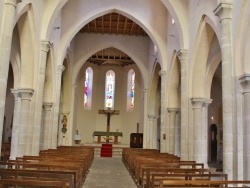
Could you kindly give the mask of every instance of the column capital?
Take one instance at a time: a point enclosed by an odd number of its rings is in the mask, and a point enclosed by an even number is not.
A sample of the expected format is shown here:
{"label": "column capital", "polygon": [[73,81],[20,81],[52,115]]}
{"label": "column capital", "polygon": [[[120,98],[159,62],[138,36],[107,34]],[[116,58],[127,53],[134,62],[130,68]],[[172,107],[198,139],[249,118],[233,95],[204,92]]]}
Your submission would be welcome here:
{"label": "column capital", "polygon": [[239,79],[240,84],[242,88],[242,94],[250,93],[250,74],[244,74],[240,76]]}
{"label": "column capital", "polygon": [[20,94],[21,100],[29,100],[30,101],[33,95],[34,91],[34,89],[28,88],[19,88],[18,91]]}
{"label": "column capital", "polygon": [[167,72],[167,71],[162,70],[160,71],[159,72],[160,77],[161,75],[161,78],[166,78]]}
{"label": "column capital", "polygon": [[185,60],[187,60],[188,56],[188,50],[186,49],[180,49],[177,53],[177,57],[178,57],[180,61]]}
{"label": "column capital", "polygon": [[57,72],[58,74],[62,74],[63,70],[64,72],[65,67],[62,65],[58,65],[57,68]]}
{"label": "column capital", "polygon": [[181,109],[180,108],[172,107],[168,108],[167,109],[169,113],[173,112],[174,113],[179,113],[177,112]]}
{"label": "column capital", "polygon": [[205,102],[205,106],[206,108],[212,103],[213,99],[207,99]]}
{"label": "column capital", "polygon": [[191,98],[192,106],[193,104],[193,109],[201,109],[204,104],[205,103],[207,99],[205,98],[198,97],[196,98]]}
{"label": "column capital", "polygon": [[220,3],[214,11],[214,14],[220,18],[220,22],[221,21],[225,19],[231,19],[231,16],[233,5],[229,3]]}
{"label": "column capital", "polygon": [[156,116],[152,114],[147,116],[149,117],[147,118],[151,119],[155,119],[156,117]]}
{"label": "column capital", "polygon": [[43,51],[47,53],[51,47],[51,45],[49,41],[43,40],[40,42],[41,51]]}
{"label": "column capital", "polygon": [[16,9],[16,5],[21,1],[19,0],[5,0],[4,4],[6,5],[10,5],[15,7]]}
{"label": "column capital", "polygon": [[11,89],[11,92],[14,96],[14,100],[17,101],[19,96],[19,92],[18,89]]}
{"label": "column capital", "polygon": [[51,111],[53,104],[52,102],[44,102],[43,105],[43,110],[46,111]]}

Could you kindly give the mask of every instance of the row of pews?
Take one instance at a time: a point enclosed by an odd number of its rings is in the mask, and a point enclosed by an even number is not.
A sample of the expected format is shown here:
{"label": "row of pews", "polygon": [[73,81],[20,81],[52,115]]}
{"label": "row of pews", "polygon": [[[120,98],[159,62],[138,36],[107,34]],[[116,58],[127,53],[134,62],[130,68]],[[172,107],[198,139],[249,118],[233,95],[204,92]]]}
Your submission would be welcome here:
{"label": "row of pews", "polygon": [[145,188],[161,187],[159,188],[168,187],[227,187],[231,185],[235,186],[235,185],[243,187],[250,186],[250,181],[236,181],[228,180],[227,174],[216,172],[216,168],[205,168],[204,164],[193,161],[183,161],[178,157],[174,155],[166,153],[161,153],[157,150],[151,149],[129,148],[123,148],[122,158],[123,162],[127,168],[138,187]]}
{"label": "row of pews", "polygon": [[77,147],[73,146],[61,146],[56,149],[52,149],[44,150],[40,152],[39,156],[29,156],[17,157],[16,160],[8,160],[0,162],[0,187],[58,187],[62,188],[66,187],[73,188],[81,188],[90,167],[93,161],[94,155],[94,150],[92,147],[82,146]]}

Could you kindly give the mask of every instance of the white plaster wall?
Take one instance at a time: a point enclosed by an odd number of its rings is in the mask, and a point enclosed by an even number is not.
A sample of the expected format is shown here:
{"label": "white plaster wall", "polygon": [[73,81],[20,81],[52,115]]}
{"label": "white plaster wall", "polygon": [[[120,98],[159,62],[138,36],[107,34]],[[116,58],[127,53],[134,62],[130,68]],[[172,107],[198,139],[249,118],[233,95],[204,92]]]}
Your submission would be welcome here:
{"label": "white plaster wall", "polygon": [[[118,139],[123,144],[129,144],[130,138],[130,133],[136,132],[137,127],[137,123],[141,124],[140,119],[142,115],[140,112],[143,107],[140,99],[142,94],[141,77],[140,72],[136,65],[123,67],[105,66],[99,66],[87,63],[85,63],[79,75],[79,78],[76,84],[76,103],[77,107],[75,113],[77,113],[76,118],[76,129],[78,129],[82,137],[82,143],[92,142],[98,138],[92,138],[93,131],[106,131],[107,125],[106,127],[107,121],[106,115],[98,114],[98,109],[104,109],[104,97],[105,75],[108,70],[113,70],[116,75],[115,83],[116,82],[115,90],[114,109],[120,110],[120,114],[111,117],[110,126],[110,131],[114,131],[114,132],[118,129],[123,133],[123,137]],[[84,72],[89,65],[93,68],[93,72],[94,74],[93,78],[92,101],[92,105],[91,110],[85,110],[83,104],[83,92],[84,76]],[[135,71],[136,76],[135,97],[135,107],[133,112],[126,111],[127,87],[127,73],[132,67]]]}
{"label": "white plaster wall", "polygon": [[74,48],[75,56],[75,61],[73,71],[73,76],[72,81],[75,82],[78,72],[86,60],[92,55],[100,50],[111,47],[117,48],[125,53],[129,56],[135,61],[139,68],[143,77],[144,84],[147,85],[147,79],[148,81],[147,72],[148,54],[149,38],[147,37],[126,36],[114,35],[91,34],[78,34],[75,38],[75,44]]}

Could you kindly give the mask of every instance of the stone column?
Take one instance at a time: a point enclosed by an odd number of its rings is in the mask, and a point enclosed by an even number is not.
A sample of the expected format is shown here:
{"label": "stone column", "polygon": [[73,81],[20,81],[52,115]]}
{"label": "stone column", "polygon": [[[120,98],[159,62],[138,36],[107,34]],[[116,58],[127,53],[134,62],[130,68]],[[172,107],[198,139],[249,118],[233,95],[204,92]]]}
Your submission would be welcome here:
{"label": "stone column", "polygon": [[188,55],[188,51],[184,49],[182,49],[178,51],[177,55],[180,61],[181,65],[181,160],[189,160],[189,145],[186,145],[189,143],[189,139],[188,116],[188,111],[189,113],[188,106],[189,101],[188,92],[188,78],[187,71]]}
{"label": "stone column", "polygon": [[40,146],[40,142],[41,138],[40,137],[41,133],[42,113],[44,88],[45,78],[46,63],[47,59],[47,54],[51,46],[49,42],[50,41],[41,41],[40,44],[40,62],[38,78],[37,87],[36,98],[35,109],[35,113],[33,129],[32,142],[32,149],[31,151],[32,155],[37,155],[39,154]]}
{"label": "stone column", "polygon": [[175,133],[175,152],[174,154],[178,156],[182,155],[181,154],[181,129],[180,114],[180,109],[179,107],[176,113],[176,118]]}
{"label": "stone column", "polygon": [[232,22],[231,18],[232,8],[232,4],[222,3],[215,9],[214,13],[220,18],[221,34],[221,38],[222,64],[222,89],[223,111],[223,171],[228,174],[228,179],[233,179],[233,168],[234,164],[233,157],[234,148],[233,147],[234,143],[233,141],[234,135],[233,137],[234,113],[234,90],[235,86],[233,78],[233,75],[235,75],[233,67],[232,41]]}
{"label": "stone column", "polygon": [[162,153],[166,153],[166,143],[167,143],[165,138],[166,132],[166,128],[167,124],[166,119],[166,114],[167,110],[166,103],[166,95],[167,79],[167,75],[166,71],[160,71],[159,74],[161,77],[161,107],[160,126],[161,124],[160,131],[160,152]]}
{"label": "stone column", "polygon": [[176,122],[176,116],[178,109],[179,108],[168,108],[169,116],[169,152],[170,154],[174,154],[175,152],[175,130],[177,125]]}
{"label": "stone column", "polygon": [[18,89],[11,89],[12,94],[13,93],[15,101],[14,107],[13,120],[12,134],[11,145],[10,159],[15,160],[17,156],[18,150],[18,140],[19,132],[20,114],[20,109],[21,107],[20,98],[19,94]]}
{"label": "stone column", "polygon": [[148,119],[147,115],[148,109],[148,89],[144,89],[143,91],[144,97],[143,95],[144,109],[143,116],[144,114],[143,125],[143,148],[148,148],[147,144],[148,136]]}
{"label": "stone column", "polygon": [[20,123],[18,146],[18,157],[22,157],[24,155],[30,155],[30,148],[32,140],[27,140],[32,137],[29,136],[32,134],[32,128],[29,124],[29,116],[31,99],[33,95],[34,91],[33,89],[26,88],[25,88],[18,89],[18,90],[20,94],[21,100]]}
{"label": "stone column", "polygon": [[51,131],[52,133],[51,126],[51,111],[53,103],[48,102],[44,102],[43,105],[43,122],[41,134],[42,135],[41,142],[41,149],[43,150],[47,150],[51,144]]}
{"label": "stone column", "polygon": [[206,101],[206,99],[204,98],[192,98],[191,100],[193,107],[193,158],[196,162],[200,163],[204,163],[206,167],[207,161],[207,140],[206,136],[207,134],[207,130],[204,126],[202,122],[203,122],[202,117],[202,108],[204,105]]}
{"label": "stone column", "polygon": [[239,79],[240,83],[242,87],[243,101],[243,143],[243,153],[244,165],[243,174],[244,172],[243,178],[246,179],[250,179],[250,74],[243,74]]}
{"label": "stone column", "polygon": [[[0,73],[0,83],[1,87],[0,98],[0,125],[3,125],[4,116],[5,108],[6,92],[9,69],[10,54],[11,50],[12,36],[14,24],[14,19],[16,7],[18,0],[5,0],[5,4],[4,4],[2,24],[5,27],[0,27],[0,56],[0,68],[1,66]],[[0,126],[0,147],[2,144],[2,138],[3,126]],[[0,153],[1,155],[1,151],[0,149]]]}
{"label": "stone column", "polygon": [[56,149],[58,144],[58,128],[59,124],[58,120],[60,117],[59,113],[60,101],[61,84],[62,74],[63,70],[64,72],[65,67],[62,65],[58,65],[57,69],[56,84],[56,100],[54,108],[53,120],[52,131],[52,143],[51,147],[52,149]]}
{"label": "stone column", "polygon": [[69,127],[70,136],[69,137],[69,141],[68,145],[73,145],[74,143],[74,138],[75,134],[74,134],[73,130],[76,130],[75,120],[77,119],[76,112],[77,111],[76,108],[77,108],[76,93],[77,85],[74,84],[72,87],[71,104],[71,111],[70,109],[71,113],[70,120],[70,125],[73,125]]}
{"label": "stone column", "polygon": [[[204,156],[205,156],[206,156],[206,161],[205,165],[207,165],[208,157],[208,133],[209,129],[208,120],[208,107],[212,102],[214,100],[210,99],[207,99],[204,104],[202,110],[202,122],[203,120],[202,127],[205,129],[203,130],[205,135],[204,142],[205,146],[204,144]],[[204,158],[205,161],[205,157],[204,157]],[[204,166],[207,167],[209,166]]]}
{"label": "stone column", "polygon": [[148,131],[148,135],[147,138],[148,136],[147,145],[147,149],[157,149],[155,148],[153,143],[154,143],[153,139],[157,139],[157,135],[155,138],[155,130],[154,130],[155,128],[154,123],[155,115],[148,115],[148,129],[149,127]]}

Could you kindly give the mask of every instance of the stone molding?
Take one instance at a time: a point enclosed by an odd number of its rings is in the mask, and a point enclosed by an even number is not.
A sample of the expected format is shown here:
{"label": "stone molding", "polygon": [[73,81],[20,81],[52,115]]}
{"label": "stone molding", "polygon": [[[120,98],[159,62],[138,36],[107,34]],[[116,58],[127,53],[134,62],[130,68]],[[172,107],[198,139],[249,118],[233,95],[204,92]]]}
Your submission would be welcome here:
{"label": "stone molding", "polygon": [[51,111],[53,104],[52,102],[44,102],[43,105],[43,110],[46,111]]}
{"label": "stone molding", "polygon": [[42,51],[43,51],[47,53],[51,47],[51,45],[49,41],[42,41],[40,42],[41,50]]}
{"label": "stone molding", "polygon": [[14,96],[14,100],[17,101],[19,97],[19,93],[18,89],[11,89],[11,92]]}
{"label": "stone molding", "polygon": [[15,7],[16,9],[16,5],[21,1],[19,0],[5,0],[4,4],[5,2],[5,5],[10,5]]}
{"label": "stone molding", "polygon": [[64,72],[65,67],[62,65],[58,65],[57,68],[57,72],[58,74],[62,74],[63,70]]}
{"label": "stone molding", "polygon": [[207,99],[203,98],[198,98],[200,97],[196,98],[191,98],[191,102],[193,106],[193,109],[201,109],[204,104],[205,103]]}
{"label": "stone molding", "polygon": [[170,107],[172,108],[167,108],[167,109],[169,113],[173,112],[178,113],[178,112],[180,109],[181,108]]}
{"label": "stone molding", "polygon": [[243,74],[243,75],[239,77],[239,81],[242,88],[242,94],[250,93],[250,74]]}
{"label": "stone molding", "polygon": [[231,19],[231,16],[233,5],[228,3],[220,3],[214,11],[214,14],[220,18],[220,22],[221,21],[225,19]]}
{"label": "stone molding", "polygon": [[27,100],[31,101],[32,95],[33,97],[34,89],[28,88],[19,88],[18,91],[20,95],[22,101],[23,100]]}
{"label": "stone molding", "polygon": [[177,57],[178,57],[180,61],[187,60],[188,58],[188,50],[184,49],[180,49],[177,53]]}
{"label": "stone molding", "polygon": [[154,115],[148,115],[148,118],[151,120],[155,119],[157,117]]}
{"label": "stone molding", "polygon": [[162,70],[158,72],[160,73],[158,74],[162,77],[160,78],[166,78],[167,72],[168,71],[164,71]]}

